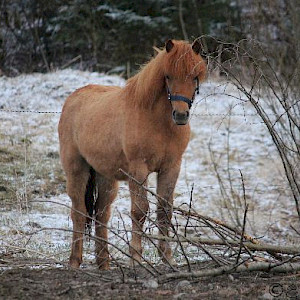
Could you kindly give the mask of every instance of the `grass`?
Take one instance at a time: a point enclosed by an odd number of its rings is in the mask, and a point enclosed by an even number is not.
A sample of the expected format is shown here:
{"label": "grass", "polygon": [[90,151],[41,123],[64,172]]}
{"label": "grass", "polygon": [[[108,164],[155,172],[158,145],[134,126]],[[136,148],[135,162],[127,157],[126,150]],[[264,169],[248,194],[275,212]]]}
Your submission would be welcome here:
{"label": "grass", "polygon": [[24,141],[23,143],[10,146],[7,145],[0,148],[0,163],[2,166],[0,169],[0,204],[2,210],[21,209],[29,209],[31,200],[39,196],[48,198],[47,197],[60,194],[65,191],[65,179],[59,162],[58,153],[48,152],[50,153],[40,153],[32,149],[31,148],[30,144],[25,146],[27,150],[24,150]]}

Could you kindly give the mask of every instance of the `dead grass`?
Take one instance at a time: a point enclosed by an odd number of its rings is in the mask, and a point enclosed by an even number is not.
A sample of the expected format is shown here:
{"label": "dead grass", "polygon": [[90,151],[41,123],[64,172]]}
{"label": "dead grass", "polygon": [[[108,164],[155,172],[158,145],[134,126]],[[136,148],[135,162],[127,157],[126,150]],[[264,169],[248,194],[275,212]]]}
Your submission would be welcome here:
{"label": "dead grass", "polygon": [[[58,152],[41,153],[32,149],[30,143],[26,143],[26,141],[22,141],[21,143],[10,145],[12,146],[7,145],[0,147],[0,162],[1,166],[0,171],[0,201],[2,210],[21,209],[30,208],[30,201],[38,196],[43,197],[47,197],[63,193],[65,190],[65,179],[60,165]],[[26,152],[24,149],[26,146]]]}

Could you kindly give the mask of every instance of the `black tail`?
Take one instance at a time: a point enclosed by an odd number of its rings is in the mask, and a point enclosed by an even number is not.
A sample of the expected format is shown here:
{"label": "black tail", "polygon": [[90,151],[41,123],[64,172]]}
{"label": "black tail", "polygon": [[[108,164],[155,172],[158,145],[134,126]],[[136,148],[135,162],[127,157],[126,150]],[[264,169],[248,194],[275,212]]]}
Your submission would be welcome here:
{"label": "black tail", "polygon": [[89,236],[91,232],[92,220],[95,214],[96,194],[96,174],[95,170],[91,167],[90,170],[90,174],[86,187],[85,200],[85,204],[87,212],[86,225],[86,232]]}

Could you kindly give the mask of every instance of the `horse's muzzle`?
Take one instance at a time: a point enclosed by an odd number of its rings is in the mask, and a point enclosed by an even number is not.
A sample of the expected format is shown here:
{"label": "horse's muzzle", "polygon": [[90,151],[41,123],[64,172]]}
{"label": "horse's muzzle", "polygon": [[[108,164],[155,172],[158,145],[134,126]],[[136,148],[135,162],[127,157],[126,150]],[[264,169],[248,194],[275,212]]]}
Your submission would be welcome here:
{"label": "horse's muzzle", "polygon": [[179,111],[174,110],[172,114],[173,118],[173,121],[178,125],[186,125],[188,123],[189,117],[189,111],[181,112],[177,112]]}

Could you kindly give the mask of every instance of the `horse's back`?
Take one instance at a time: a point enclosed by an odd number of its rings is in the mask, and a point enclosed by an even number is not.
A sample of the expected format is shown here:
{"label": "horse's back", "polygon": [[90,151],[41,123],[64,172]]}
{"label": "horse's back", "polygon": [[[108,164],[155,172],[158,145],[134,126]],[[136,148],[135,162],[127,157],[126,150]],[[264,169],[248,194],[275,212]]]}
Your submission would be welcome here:
{"label": "horse's back", "polygon": [[121,88],[117,86],[92,85],[92,84],[80,88],[75,91],[67,98],[63,108],[62,116],[67,113],[66,110],[71,110],[67,107],[73,107],[77,109],[82,105],[86,106],[90,104],[90,102],[97,99],[97,100],[101,100],[103,94],[119,90]]}
{"label": "horse's back", "polygon": [[90,85],[88,85],[78,89],[71,94],[66,100],[63,107],[62,114],[60,119],[59,130],[60,132],[64,130],[64,124],[67,120],[69,124],[73,122],[76,117],[83,113],[87,110],[92,110],[96,102],[98,107],[100,103],[100,106],[104,95],[112,92],[117,91],[121,88],[117,86]]}
{"label": "horse's back", "polygon": [[95,94],[101,93],[108,92],[120,89],[120,87],[116,86],[107,86],[103,85],[89,84],[89,85],[82,87],[73,92],[70,96],[83,95],[92,93]]}

